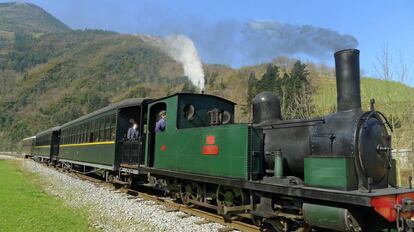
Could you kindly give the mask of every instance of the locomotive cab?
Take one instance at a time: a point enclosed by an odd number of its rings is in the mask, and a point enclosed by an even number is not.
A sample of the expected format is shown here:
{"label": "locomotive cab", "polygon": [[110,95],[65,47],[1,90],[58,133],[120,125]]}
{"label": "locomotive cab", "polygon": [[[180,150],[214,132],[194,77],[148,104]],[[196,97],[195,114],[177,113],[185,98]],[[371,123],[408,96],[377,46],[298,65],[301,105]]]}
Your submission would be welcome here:
{"label": "locomotive cab", "polygon": [[[235,103],[216,96],[201,94],[178,93],[152,102],[148,106],[148,112],[147,155],[146,166],[162,169],[204,174],[214,176],[228,177],[240,179],[248,179],[261,174],[262,134],[261,129],[252,127],[247,124],[234,124],[234,109]],[[166,111],[166,126],[164,131],[154,132],[160,111]],[[236,143],[241,146],[234,146]]]}

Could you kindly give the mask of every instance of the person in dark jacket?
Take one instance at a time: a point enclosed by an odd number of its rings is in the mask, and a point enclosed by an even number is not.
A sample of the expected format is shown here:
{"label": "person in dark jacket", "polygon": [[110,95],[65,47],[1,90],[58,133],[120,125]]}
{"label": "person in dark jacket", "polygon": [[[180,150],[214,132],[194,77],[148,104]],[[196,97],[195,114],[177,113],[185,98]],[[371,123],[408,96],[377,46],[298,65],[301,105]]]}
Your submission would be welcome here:
{"label": "person in dark jacket", "polygon": [[155,127],[155,131],[156,133],[161,132],[163,132],[165,130],[166,126],[166,111],[161,111],[159,114],[160,118],[157,122]]}
{"label": "person in dark jacket", "polygon": [[134,122],[132,127],[128,129],[127,135],[127,139],[131,140],[135,140],[138,139],[138,138],[140,134],[138,128],[138,124],[135,122]]}

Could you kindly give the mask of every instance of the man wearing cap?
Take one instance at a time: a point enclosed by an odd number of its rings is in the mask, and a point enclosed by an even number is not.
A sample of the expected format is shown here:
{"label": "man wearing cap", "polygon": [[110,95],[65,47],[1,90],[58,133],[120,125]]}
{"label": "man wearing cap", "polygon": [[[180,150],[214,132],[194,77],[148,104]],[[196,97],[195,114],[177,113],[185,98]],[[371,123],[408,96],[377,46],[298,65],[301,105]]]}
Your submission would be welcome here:
{"label": "man wearing cap", "polygon": [[157,122],[155,127],[155,131],[156,133],[161,132],[163,132],[165,130],[166,124],[166,111],[161,111],[159,114],[160,118]]}

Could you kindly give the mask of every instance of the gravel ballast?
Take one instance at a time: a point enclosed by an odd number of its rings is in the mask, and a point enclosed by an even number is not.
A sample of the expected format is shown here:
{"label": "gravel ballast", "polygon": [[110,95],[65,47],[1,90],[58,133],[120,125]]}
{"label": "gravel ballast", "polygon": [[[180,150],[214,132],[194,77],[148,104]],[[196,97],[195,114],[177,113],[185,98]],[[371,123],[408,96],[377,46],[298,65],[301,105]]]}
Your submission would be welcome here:
{"label": "gravel ballast", "polygon": [[89,217],[90,225],[103,231],[187,231],[198,231],[202,232],[219,231],[223,226],[217,223],[210,223],[198,225],[195,222],[204,220],[202,218],[193,216],[182,218],[183,212],[166,212],[164,206],[158,205],[151,201],[145,201],[139,197],[133,198],[126,194],[114,192],[109,189],[98,186],[89,181],[79,179],[53,169],[42,165],[31,160],[22,160],[24,167],[29,171],[38,174],[42,180],[44,191],[63,200],[70,207],[87,209]]}

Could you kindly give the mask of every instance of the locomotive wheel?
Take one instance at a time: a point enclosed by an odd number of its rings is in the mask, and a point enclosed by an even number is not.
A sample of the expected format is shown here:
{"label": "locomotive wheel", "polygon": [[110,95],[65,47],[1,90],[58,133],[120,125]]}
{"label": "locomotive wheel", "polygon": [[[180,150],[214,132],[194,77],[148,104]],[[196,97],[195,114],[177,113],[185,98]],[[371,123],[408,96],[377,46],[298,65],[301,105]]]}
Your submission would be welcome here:
{"label": "locomotive wheel", "polygon": [[277,220],[268,219],[264,221],[264,223],[261,228],[261,231],[266,232],[287,232],[288,230],[287,225],[281,221]]}
{"label": "locomotive wheel", "polygon": [[247,196],[243,193],[242,189],[233,187],[223,186],[219,185],[217,189],[216,198],[218,209],[218,214],[222,215],[227,216],[225,215],[224,214],[224,206],[228,207],[239,206],[246,204]]}
{"label": "locomotive wheel", "polygon": [[180,197],[183,203],[188,206],[190,207],[194,207],[195,205],[192,203],[190,203],[190,200],[197,201],[201,201],[202,195],[202,189],[200,185],[194,182],[186,182],[182,184],[180,190]]}
{"label": "locomotive wheel", "polygon": [[263,218],[261,217],[257,217],[259,216],[252,215],[252,216],[251,220],[254,225],[260,227],[263,225]]}
{"label": "locomotive wheel", "polygon": [[106,172],[106,176],[105,181],[109,183],[112,183],[115,178],[113,175],[108,172]]}

